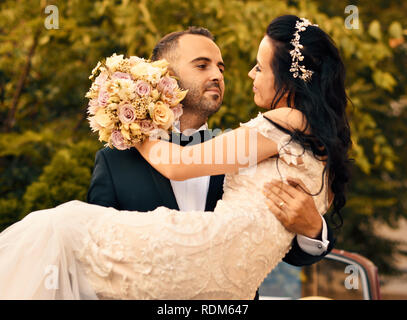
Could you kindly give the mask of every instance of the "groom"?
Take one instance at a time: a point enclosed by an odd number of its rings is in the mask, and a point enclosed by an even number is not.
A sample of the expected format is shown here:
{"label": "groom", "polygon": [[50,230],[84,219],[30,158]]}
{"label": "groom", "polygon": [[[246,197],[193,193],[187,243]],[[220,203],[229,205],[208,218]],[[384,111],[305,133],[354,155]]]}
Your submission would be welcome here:
{"label": "groom", "polygon": [[[87,202],[121,210],[150,211],[160,206],[183,211],[213,211],[218,200],[222,198],[224,175],[195,178],[183,181],[170,181],[149,165],[135,148],[121,151],[114,149],[104,148],[97,152],[92,178],[87,197]],[[181,144],[196,143],[212,138],[206,124],[208,117],[218,111],[222,103],[224,91],[224,65],[221,53],[210,32],[203,28],[192,27],[185,31],[170,33],[158,42],[153,51],[152,60],[165,59],[170,62],[171,72],[178,77],[181,88],[190,90],[183,101],[183,111],[177,132],[172,134],[172,142]],[[284,207],[311,208],[292,217],[288,226],[282,222],[289,230],[298,234],[293,241],[292,248],[283,260],[288,263],[298,266],[312,264],[323,258],[333,247],[333,237],[323,218],[320,217],[310,196],[293,199],[286,203]],[[315,224],[306,225],[305,221],[318,216],[320,220],[315,229]],[[269,193],[266,197],[273,198]]]}

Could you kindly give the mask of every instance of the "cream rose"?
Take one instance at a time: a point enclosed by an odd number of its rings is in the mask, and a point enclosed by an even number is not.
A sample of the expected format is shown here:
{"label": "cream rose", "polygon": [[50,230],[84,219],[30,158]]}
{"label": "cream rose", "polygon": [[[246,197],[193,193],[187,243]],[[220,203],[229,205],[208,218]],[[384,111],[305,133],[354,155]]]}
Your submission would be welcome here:
{"label": "cream rose", "polygon": [[169,62],[167,60],[163,59],[155,61],[154,61],[150,64],[154,67],[161,69],[162,74],[164,74],[167,70],[167,66],[168,68]]}
{"label": "cream rose", "polygon": [[170,109],[168,105],[160,101],[155,104],[155,105],[152,111],[151,117],[154,123],[158,125],[160,127],[166,130],[171,126],[174,121],[174,114],[172,110]]}
{"label": "cream rose", "polygon": [[91,99],[88,104],[88,113],[91,115],[95,115],[96,113],[99,109],[100,108],[96,99]]}
{"label": "cream rose", "polygon": [[121,133],[124,138],[128,140],[131,140],[130,133],[130,128],[128,124],[123,124],[121,128]]}
{"label": "cream rose", "polygon": [[110,136],[112,132],[111,130],[105,128],[101,128],[99,131],[99,141],[101,142],[106,141],[104,142],[108,142],[110,138]]}
{"label": "cream rose", "polygon": [[152,97],[153,101],[157,101],[159,99],[160,95],[159,91],[157,89],[153,89],[151,92],[151,99]]}
{"label": "cream rose", "polygon": [[114,125],[114,121],[112,120],[110,115],[108,114],[104,108],[101,108],[96,112],[95,117],[95,121],[102,127],[112,129]]}
{"label": "cream rose", "polygon": [[94,116],[92,116],[87,118],[89,122],[92,132],[97,132],[102,129],[104,128],[98,124]]}
{"label": "cream rose", "polygon": [[136,135],[140,135],[142,132],[140,125],[136,123],[131,123],[129,126],[129,128],[132,134],[138,136]]}

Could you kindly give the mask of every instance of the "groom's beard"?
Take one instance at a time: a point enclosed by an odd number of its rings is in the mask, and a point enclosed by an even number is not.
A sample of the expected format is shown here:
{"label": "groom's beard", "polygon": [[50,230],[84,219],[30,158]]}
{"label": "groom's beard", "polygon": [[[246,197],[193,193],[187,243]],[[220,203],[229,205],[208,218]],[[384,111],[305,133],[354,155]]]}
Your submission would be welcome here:
{"label": "groom's beard", "polygon": [[213,94],[205,94],[205,90],[210,88],[215,87],[221,90],[220,85],[216,82],[212,82],[208,84],[203,88],[195,84],[187,84],[180,80],[179,79],[179,84],[181,88],[189,90],[186,96],[183,101],[181,101],[185,109],[197,115],[207,118],[218,111],[222,103],[222,97],[215,93]]}

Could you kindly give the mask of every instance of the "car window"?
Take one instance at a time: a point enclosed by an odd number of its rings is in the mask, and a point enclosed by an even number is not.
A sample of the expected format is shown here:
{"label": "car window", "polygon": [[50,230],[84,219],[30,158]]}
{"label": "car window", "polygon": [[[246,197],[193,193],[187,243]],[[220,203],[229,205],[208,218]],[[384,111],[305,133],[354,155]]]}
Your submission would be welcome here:
{"label": "car window", "polygon": [[295,267],[283,262],[282,262],[268,275],[259,288],[259,293],[260,299],[298,299],[306,297],[321,297],[338,300],[345,299],[356,300],[369,299],[369,286],[366,275],[362,267],[354,262],[344,261],[337,257],[334,256],[325,258],[319,262],[310,266],[302,267]]}
{"label": "car window", "polygon": [[296,267],[288,264],[284,262],[280,262],[277,266],[265,279],[259,289],[259,293],[260,299],[296,299],[301,298],[301,290],[302,286],[301,281],[301,267]]}
{"label": "car window", "polygon": [[324,259],[319,262],[311,266],[303,267],[302,271],[304,280],[302,283],[302,297],[313,296],[324,297],[337,300],[360,300],[364,299],[363,291],[367,289],[361,281],[361,271],[358,265],[345,263],[344,262],[327,259]]}

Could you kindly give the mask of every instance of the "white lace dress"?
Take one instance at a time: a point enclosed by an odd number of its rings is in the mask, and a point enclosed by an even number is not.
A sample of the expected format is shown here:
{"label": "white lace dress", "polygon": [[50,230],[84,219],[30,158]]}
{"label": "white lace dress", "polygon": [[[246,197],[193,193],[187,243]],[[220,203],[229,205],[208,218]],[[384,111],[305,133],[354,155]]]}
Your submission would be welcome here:
{"label": "white lace dress", "polygon": [[[72,201],[51,209],[34,212],[8,228],[0,234],[0,299],[253,299],[257,289],[266,276],[282,259],[289,250],[294,234],[287,231],[268,209],[262,189],[265,182],[287,176],[294,176],[301,179],[313,194],[321,188],[323,164],[293,141],[288,144],[290,137],[276,128],[260,114],[255,118],[242,125],[254,128],[267,137],[278,143],[280,159],[271,158],[233,175],[226,175],[223,198],[218,202],[214,212],[180,212],[163,207],[145,213],[115,210],[78,201]],[[321,215],[327,210],[327,190],[325,186],[321,193],[313,198]]]}

